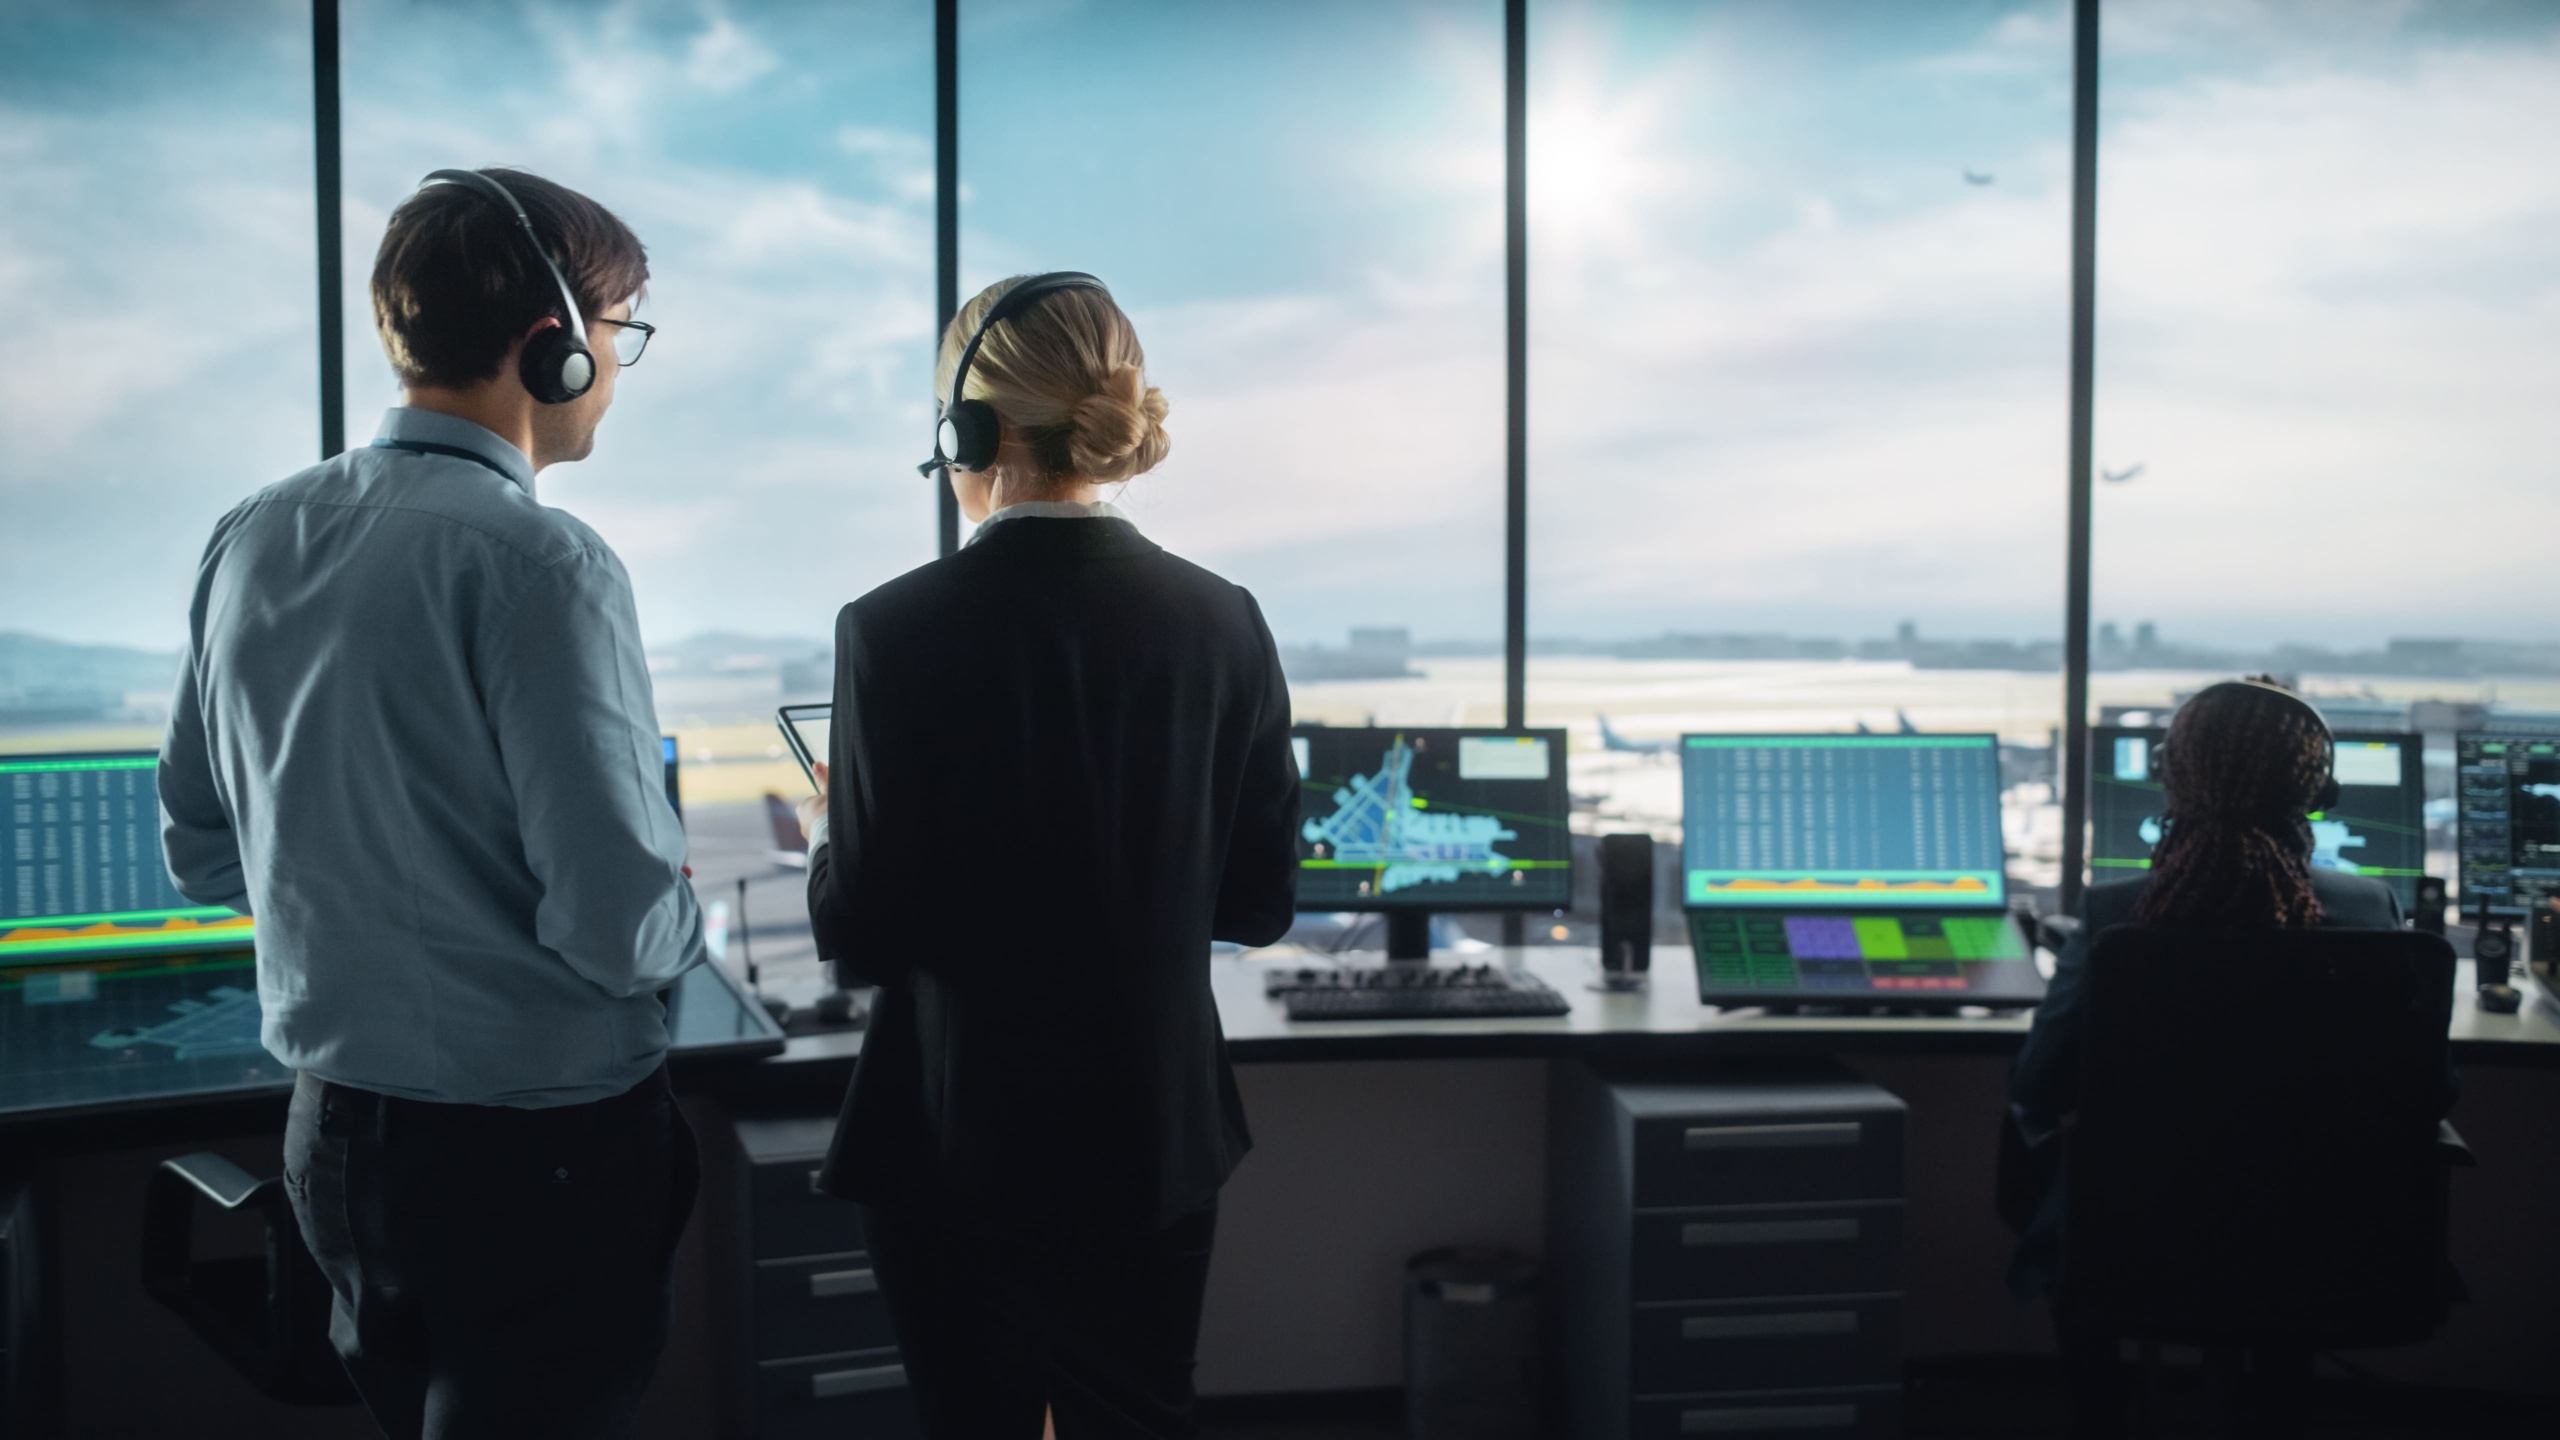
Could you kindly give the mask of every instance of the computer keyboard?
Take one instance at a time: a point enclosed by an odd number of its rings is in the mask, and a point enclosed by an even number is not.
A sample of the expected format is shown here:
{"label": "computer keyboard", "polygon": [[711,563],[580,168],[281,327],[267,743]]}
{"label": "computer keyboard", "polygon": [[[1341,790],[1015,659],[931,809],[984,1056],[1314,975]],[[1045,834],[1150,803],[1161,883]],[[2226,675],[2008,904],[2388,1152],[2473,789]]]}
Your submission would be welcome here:
{"label": "computer keyboard", "polygon": [[1274,970],[1266,976],[1266,995],[1282,1001],[1291,1020],[1414,1019],[1562,1016],[1571,1008],[1562,995],[1531,976],[1484,965],[1438,966],[1393,963],[1382,966]]}

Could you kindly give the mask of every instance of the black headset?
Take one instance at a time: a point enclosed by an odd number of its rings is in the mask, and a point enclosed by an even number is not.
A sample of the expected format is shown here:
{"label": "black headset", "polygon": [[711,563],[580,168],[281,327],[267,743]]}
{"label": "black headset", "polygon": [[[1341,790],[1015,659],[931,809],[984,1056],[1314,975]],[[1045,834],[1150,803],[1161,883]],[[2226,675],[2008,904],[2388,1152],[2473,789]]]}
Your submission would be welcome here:
{"label": "black headset", "polygon": [[[2309,722],[2321,737],[2326,757],[2321,785],[2307,807],[2310,813],[2324,812],[2338,803],[2342,791],[2335,770],[2335,738],[2325,717],[2302,697],[2283,687],[2256,680],[2236,679],[2207,686],[2186,702],[2191,704],[2219,691],[2247,690],[2273,697],[2283,706]],[[2174,765],[2170,747],[2164,743],[2159,748],[2157,763],[2164,770]]]}
{"label": "black headset", "polygon": [[511,212],[528,245],[555,282],[565,324],[539,331],[526,340],[519,361],[519,375],[527,391],[541,403],[557,405],[574,401],[592,389],[598,368],[586,341],[586,328],[573,294],[559,266],[545,250],[525,209],[501,183],[484,173],[460,169],[438,169],[425,176],[419,188],[439,183],[456,184],[499,202]]}
{"label": "black headset", "polygon": [[958,359],[947,400],[938,419],[933,457],[917,467],[920,474],[931,476],[941,470],[982,471],[995,461],[1000,447],[1000,418],[986,401],[962,398],[975,356],[993,325],[1018,315],[1048,295],[1067,290],[1086,289],[1109,293],[1099,278],[1083,272],[1050,272],[1026,278],[1000,297],[980,320]]}

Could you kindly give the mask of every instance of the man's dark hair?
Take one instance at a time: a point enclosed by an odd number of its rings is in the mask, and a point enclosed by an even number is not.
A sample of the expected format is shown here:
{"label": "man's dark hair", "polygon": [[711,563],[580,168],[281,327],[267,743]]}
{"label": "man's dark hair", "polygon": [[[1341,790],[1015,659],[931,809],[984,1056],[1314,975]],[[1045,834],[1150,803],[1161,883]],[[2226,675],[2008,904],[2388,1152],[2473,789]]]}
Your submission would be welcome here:
{"label": "man's dark hair", "polygon": [[[537,321],[559,311],[558,290],[523,238],[514,216],[496,200],[459,184],[441,183],[423,187],[392,212],[370,278],[375,322],[393,369],[405,384],[461,389],[495,377],[510,345]],[[511,192],[532,220],[536,236],[566,277],[582,314],[590,323],[602,310],[641,293],[649,275],[645,250],[635,234],[611,212],[583,195],[522,170],[491,168],[481,171]]]}

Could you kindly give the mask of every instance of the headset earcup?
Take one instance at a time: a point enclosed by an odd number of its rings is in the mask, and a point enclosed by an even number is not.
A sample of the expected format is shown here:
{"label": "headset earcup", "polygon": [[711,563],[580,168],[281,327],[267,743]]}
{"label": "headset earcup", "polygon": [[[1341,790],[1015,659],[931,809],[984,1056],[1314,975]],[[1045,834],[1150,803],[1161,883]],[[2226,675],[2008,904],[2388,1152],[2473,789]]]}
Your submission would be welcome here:
{"label": "headset earcup", "polygon": [[945,417],[953,442],[945,455],[954,468],[963,471],[982,471],[994,462],[1000,447],[1000,421],[994,408],[983,400],[963,399]]}
{"label": "headset earcup", "polygon": [[576,400],[592,388],[596,375],[595,361],[582,339],[571,334],[565,326],[552,326],[536,332],[527,340],[520,358],[519,375],[528,392],[541,403],[557,405]]}
{"label": "headset earcup", "polygon": [[2341,786],[2333,771],[2324,780],[2320,789],[2314,798],[2311,809],[2315,813],[2325,812],[2335,807],[2341,798]]}

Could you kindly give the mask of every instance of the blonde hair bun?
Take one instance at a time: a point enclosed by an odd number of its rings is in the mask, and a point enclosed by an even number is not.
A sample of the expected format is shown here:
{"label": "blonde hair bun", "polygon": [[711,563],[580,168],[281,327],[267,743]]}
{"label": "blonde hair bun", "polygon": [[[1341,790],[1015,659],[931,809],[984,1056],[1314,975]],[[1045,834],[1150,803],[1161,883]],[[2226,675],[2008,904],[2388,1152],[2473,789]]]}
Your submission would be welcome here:
{"label": "blonde hair bun", "polygon": [[1146,384],[1140,367],[1123,364],[1104,378],[1100,389],[1076,402],[1071,411],[1066,451],[1076,473],[1104,483],[1128,479],[1155,467],[1169,450],[1170,439],[1162,427],[1169,408],[1160,390]]}
{"label": "blonde hair bun", "polygon": [[[1074,476],[1099,485],[1125,482],[1158,466],[1170,452],[1170,438],[1163,426],[1170,406],[1161,392],[1146,382],[1144,354],[1125,312],[1101,289],[1073,288],[1042,296],[1023,312],[986,329],[966,382],[966,397],[985,401],[1020,431],[1032,469],[1048,477]],[[1027,276],[992,285],[969,302],[946,329],[936,375],[937,393],[948,394],[961,349],[996,303]]]}

